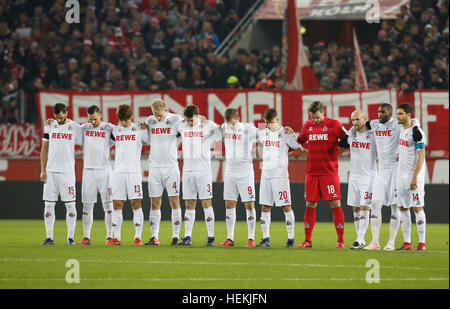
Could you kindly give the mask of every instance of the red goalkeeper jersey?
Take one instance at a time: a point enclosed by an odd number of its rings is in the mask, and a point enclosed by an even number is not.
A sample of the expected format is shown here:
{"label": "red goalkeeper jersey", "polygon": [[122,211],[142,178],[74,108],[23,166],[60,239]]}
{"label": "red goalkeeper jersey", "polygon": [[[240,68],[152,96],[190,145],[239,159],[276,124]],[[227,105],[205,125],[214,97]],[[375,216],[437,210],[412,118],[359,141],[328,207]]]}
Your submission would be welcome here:
{"label": "red goalkeeper jersey", "polygon": [[303,147],[308,149],[306,174],[311,175],[331,175],[338,174],[338,140],[346,134],[346,130],[339,121],[326,117],[318,124],[311,120],[307,120],[304,124],[301,132],[298,138],[298,141]]}

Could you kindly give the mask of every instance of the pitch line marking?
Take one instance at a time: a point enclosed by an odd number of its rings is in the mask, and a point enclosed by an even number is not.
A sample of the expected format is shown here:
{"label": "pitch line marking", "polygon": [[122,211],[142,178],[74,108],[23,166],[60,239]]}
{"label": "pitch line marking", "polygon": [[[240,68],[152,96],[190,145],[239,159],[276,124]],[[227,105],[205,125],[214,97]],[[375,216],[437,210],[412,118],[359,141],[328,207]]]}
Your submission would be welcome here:
{"label": "pitch line marking", "polygon": [[[366,269],[365,265],[350,265],[328,264],[290,264],[256,263],[234,262],[199,262],[191,261],[193,262],[179,261],[148,261],[126,260],[91,260],[79,259],[79,262],[90,263],[130,263],[151,264],[194,265],[215,265],[240,266],[238,265],[247,266],[277,266],[300,267],[322,267],[355,268],[361,268]],[[417,270],[448,270],[448,268],[438,267],[432,267],[434,268],[426,267],[402,266],[383,266],[383,269],[394,269]],[[61,259],[22,259],[6,258],[2,258],[0,261],[3,262],[51,262],[66,261]]]}

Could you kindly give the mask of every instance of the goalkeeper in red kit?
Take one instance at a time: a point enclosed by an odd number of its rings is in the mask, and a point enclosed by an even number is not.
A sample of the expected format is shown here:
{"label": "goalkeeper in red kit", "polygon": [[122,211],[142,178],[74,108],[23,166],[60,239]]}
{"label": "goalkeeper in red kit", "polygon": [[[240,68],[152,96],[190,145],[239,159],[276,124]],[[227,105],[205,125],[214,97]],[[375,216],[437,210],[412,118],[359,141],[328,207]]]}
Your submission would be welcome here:
{"label": "goalkeeper in red kit", "polygon": [[305,183],[305,192],[306,208],[304,216],[305,240],[302,244],[297,246],[297,248],[308,248],[312,247],[312,242],[311,238],[316,219],[316,207],[319,200],[328,200],[333,213],[333,220],[337,233],[338,239],[336,248],[343,249],[344,245],[343,234],[344,236],[344,215],[342,210],[340,201],[341,197],[338,170],[338,141],[346,136],[346,130],[339,121],[326,117],[324,113],[324,107],[322,103],[318,101],[313,101],[308,109],[311,119],[305,122],[298,138],[298,142],[308,149],[306,174]]}

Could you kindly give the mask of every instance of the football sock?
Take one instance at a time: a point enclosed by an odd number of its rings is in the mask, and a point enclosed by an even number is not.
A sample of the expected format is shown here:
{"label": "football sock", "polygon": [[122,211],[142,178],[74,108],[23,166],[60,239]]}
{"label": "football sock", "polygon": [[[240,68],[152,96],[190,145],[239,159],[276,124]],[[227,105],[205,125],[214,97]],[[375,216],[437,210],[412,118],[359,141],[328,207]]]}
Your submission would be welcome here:
{"label": "football sock", "polygon": [[288,235],[288,239],[294,239],[294,238],[295,218],[293,210],[288,211],[290,212],[285,212],[285,217],[286,227]]}
{"label": "football sock", "polygon": [[368,210],[361,210],[360,213],[359,220],[359,224],[358,237],[357,241],[361,244],[365,243],[365,236],[369,223],[369,219],[370,211]]}
{"label": "football sock", "polygon": [[117,210],[113,210],[112,217],[112,226],[114,234],[114,238],[117,238],[120,242],[121,238],[121,227],[123,220],[122,208]]}
{"label": "football sock", "polygon": [[234,233],[236,218],[236,208],[229,208],[231,209],[226,209],[226,217],[227,235],[227,239],[234,240]]}
{"label": "football sock", "polygon": [[263,239],[265,238],[269,238],[270,236],[270,230],[271,216],[271,212],[263,212],[262,210],[261,217],[261,227],[263,235]]}
{"label": "football sock", "polygon": [[401,222],[402,230],[404,238],[404,242],[412,243],[411,242],[411,216],[410,211],[409,209],[405,211],[401,211]]}
{"label": "football sock", "polygon": [[44,215],[44,219],[46,230],[46,238],[48,238],[53,239],[54,237],[53,232],[55,220],[55,202],[45,202]]}
{"label": "football sock", "polygon": [[421,210],[415,213],[415,214],[417,229],[419,241],[419,243],[425,243],[426,229],[426,217],[423,209]]}
{"label": "football sock", "polygon": [[137,238],[141,239],[142,235],[143,225],[144,221],[144,217],[143,213],[142,208],[137,208],[139,209],[133,209],[133,221],[135,228],[135,238]]}
{"label": "football sock", "polygon": [[211,206],[207,208],[203,208],[204,212],[205,221],[207,229],[208,235],[208,237],[214,237],[214,222],[215,220],[213,208],[212,206]]}
{"label": "football sock", "polygon": [[179,238],[180,228],[181,228],[182,214],[181,208],[176,208],[178,209],[172,209],[171,217],[172,223],[173,237]]}
{"label": "football sock", "polygon": [[257,209],[253,208],[250,210],[246,209],[246,213],[248,229],[248,239],[250,239],[254,240],[255,236],[255,232],[256,220],[255,221],[256,215],[256,210]]}
{"label": "football sock", "polygon": [[90,234],[93,222],[93,215],[94,203],[83,203],[83,215],[82,219],[84,232],[84,237],[90,239]]}
{"label": "football sock", "polygon": [[161,217],[161,211],[160,209],[156,210],[151,209],[150,212],[150,217],[149,215],[151,229],[152,237],[155,237],[157,240],[159,236],[159,232]]}
{"label": "football sock", "polygon": [[338,207],[336,208],[332,208],[333,216],[333,220],[336,230],[338,238],[338,242],[339,241],[343,242],[344,228],[344,215],[342,209],[342,207]]}
{"label": "football sock", "polygon": [[76,223],[77,214],[75,204],[75,202],[68,202],[70,203],[65,203],[66,207],[66,220],[68,232],[67,234],[67,238],[74,238],[74,235]]}
{"label": "football sock", "polygon": [[304,222],[305,236],[305,240],[311,242],[312,234],[313,229],[316,221],[316,209],[312,207],[306,207],[305,213],[304,216]]}
{"label": "football sock", "polygon": [[353,211],[354,218],[353,222],[354,220],[354,225],[357,236],[358,237],[360,221],[360,211]]}
{"label": "football sock", "polygon": [[395,242],[396,237],[400,223],[400,210],[398,206],[396,205],[391,205],[391,215],[389,229],[389,238],[388,243],[393,245]]}
{"label": "football sock", "polygon": [[113,203],[111,202],[105,202],[103,203],[103,207],[105,214],[105,223],[107,234],[107,238],[112,238],[112,221]]}
{"label": "football sock", "polygon": [[187,236],[191,237],[192,235],[193,226],[195,221],[195,210],[191,210],[187,209],[185,212],[184,222],[185,228],[185,235],[183,236],[187,237]]}
{"label": "football sock", "polygon": [[378,200],[373,200],[372,203],[370,221],[371,228],[372,234],[372,239],[371,243],[379,244],[379,239],[380,231],[382,220],[382,211],[381,213],[382,206],[382,202]]}

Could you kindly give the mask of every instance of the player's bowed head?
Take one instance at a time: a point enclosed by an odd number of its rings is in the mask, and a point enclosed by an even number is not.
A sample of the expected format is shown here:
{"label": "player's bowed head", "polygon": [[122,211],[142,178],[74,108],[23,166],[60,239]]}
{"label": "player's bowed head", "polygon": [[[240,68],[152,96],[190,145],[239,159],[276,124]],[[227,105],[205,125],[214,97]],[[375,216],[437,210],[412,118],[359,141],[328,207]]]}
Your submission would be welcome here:
{"label": "player's bowed head", "polygon": [[117,107],[117,110],[116,114],[119,120],[120,125],[124,126],[125,127],[129,126],[132,123],[133,115],[132,109],[130,105],[126,104],[122,104]]}

